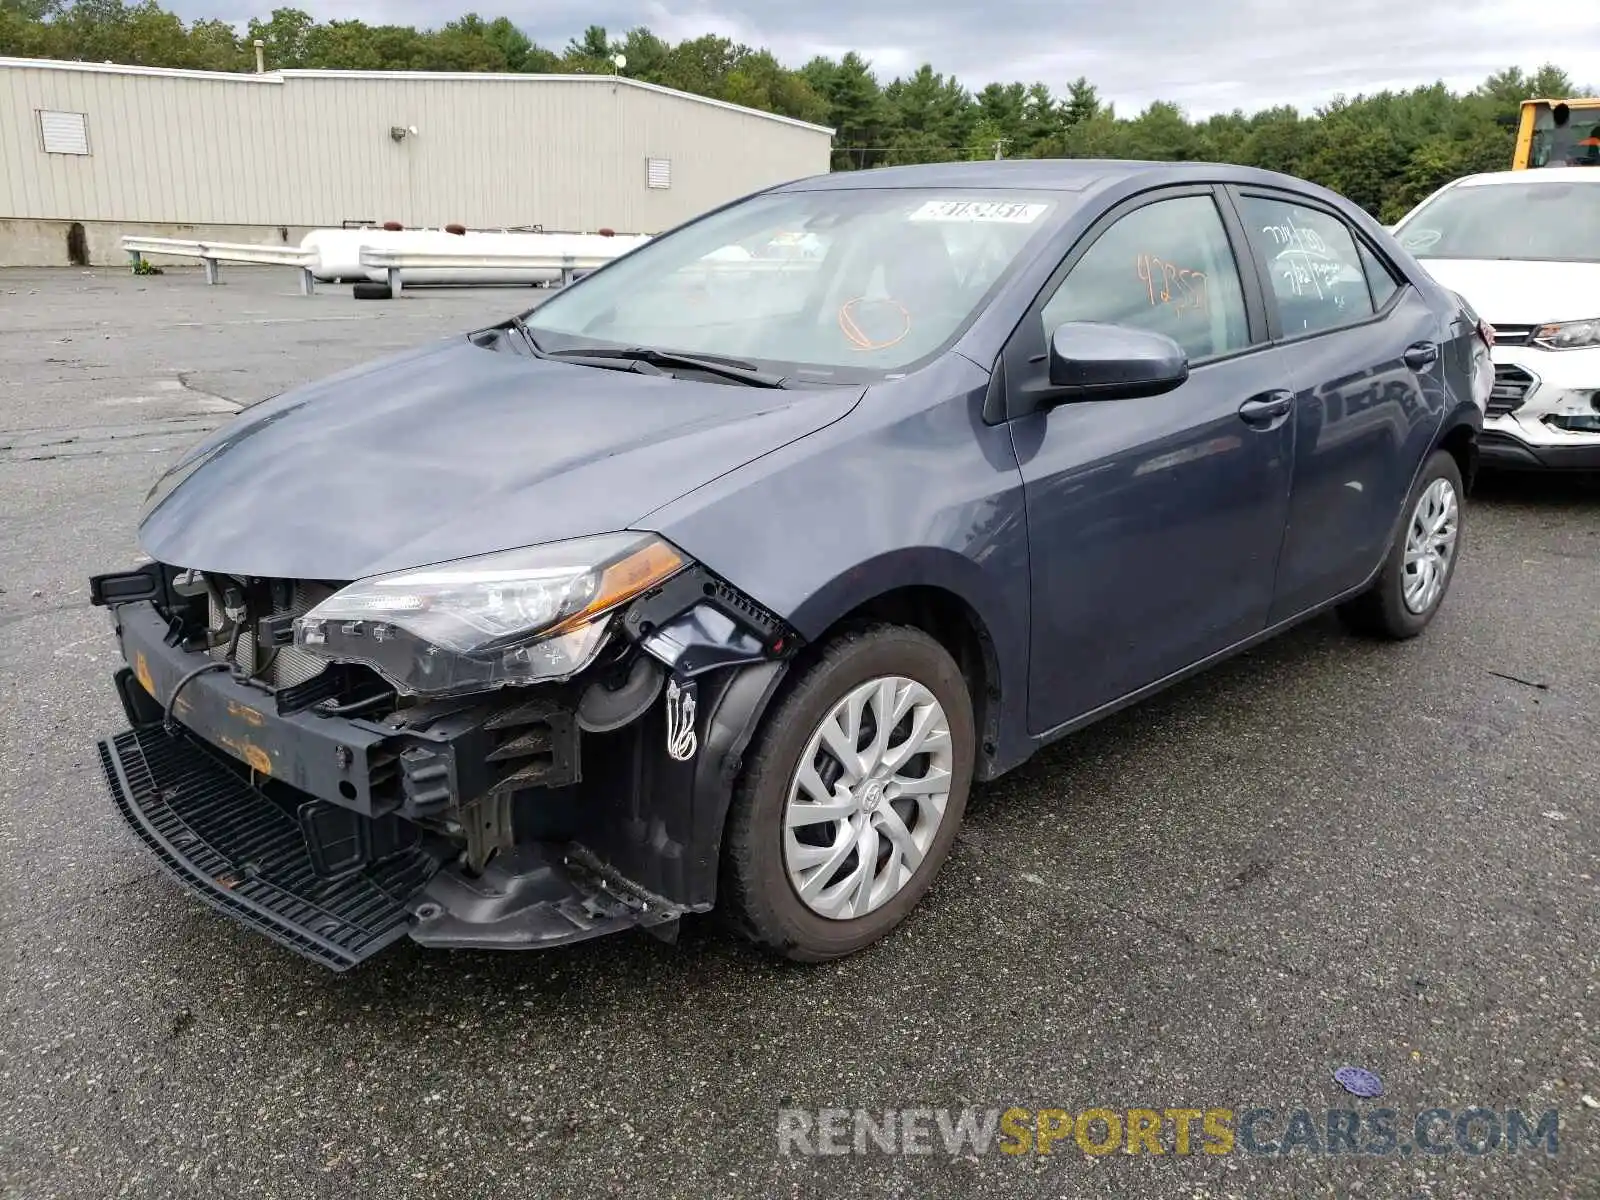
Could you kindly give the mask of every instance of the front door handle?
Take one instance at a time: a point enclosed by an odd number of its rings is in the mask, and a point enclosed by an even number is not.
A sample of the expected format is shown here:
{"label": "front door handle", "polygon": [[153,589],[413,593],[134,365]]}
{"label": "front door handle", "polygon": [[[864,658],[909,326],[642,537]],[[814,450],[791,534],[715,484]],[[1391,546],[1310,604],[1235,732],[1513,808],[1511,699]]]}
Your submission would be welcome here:
{"label": "front door handle", "polygon": [[1403,357],[1407,366],[1415,370],[1421,370],[1430,366],[1439,359],[1439,348],[1437,344],[1430,342],[1419,342],[1409,347],[1405,352]]}
{"label": "front door handle", "polygon": [[1237,413],[1246,423],[1254,425],[1267,425],[1290,413],[1294,402],[1294,392],[1287,390],[1274,390],[1249,398],[1240,405]]}

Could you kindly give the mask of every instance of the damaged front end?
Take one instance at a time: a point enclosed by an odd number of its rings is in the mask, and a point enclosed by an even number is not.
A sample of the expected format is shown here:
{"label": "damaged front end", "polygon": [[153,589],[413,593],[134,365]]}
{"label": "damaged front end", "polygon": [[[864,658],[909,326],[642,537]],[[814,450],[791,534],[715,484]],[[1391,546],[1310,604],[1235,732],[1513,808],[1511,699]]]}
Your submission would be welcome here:
{"label": "damaged front end", "polygon": [[712,907],[724,819],[742,754],[798,640],[784,622],[659,538],[632,533],[490,555],[353,582],[261,578],[160,563],[91,579],[92,603],[110,607],[125,662],[115,680],[131,728],[100,743],[102,763],[118,812],[169,872],[215,907],[334,970],[348,969],[405,935],[433,947],[540,948],[639,926],[669,938],[680,915]]}

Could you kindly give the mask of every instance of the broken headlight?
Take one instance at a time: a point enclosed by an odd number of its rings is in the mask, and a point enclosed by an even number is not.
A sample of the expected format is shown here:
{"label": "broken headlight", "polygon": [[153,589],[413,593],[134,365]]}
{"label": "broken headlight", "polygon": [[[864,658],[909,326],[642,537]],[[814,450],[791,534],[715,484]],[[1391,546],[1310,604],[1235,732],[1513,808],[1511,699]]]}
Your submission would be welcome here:
{"label": "broken headlight", "polygon": [[406,694],[434,696],[565,678],[585,668],[600,651],[614,610],[688,566],[688,558],[668,543],[652,534],[618,533],[505,551],[372,577],[348,585],[295,621],[296,646],[335,661],[365,663]]}

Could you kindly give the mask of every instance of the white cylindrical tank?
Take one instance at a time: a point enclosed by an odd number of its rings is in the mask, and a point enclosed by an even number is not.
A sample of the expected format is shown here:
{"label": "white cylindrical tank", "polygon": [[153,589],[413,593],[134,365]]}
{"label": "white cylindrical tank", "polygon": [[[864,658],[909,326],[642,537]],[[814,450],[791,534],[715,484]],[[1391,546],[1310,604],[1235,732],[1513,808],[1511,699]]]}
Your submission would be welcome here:
{"label": "white cylindrical tank", "polygon": [[[364,247],[446,253],[571,256],[613,259],[649,240],[647,235],[619,235],[474,231],[456,235],[441,229],[387,230],[380,228],[311,230],[302,240],[301,248],[317,251],[318,260],[311,270],[318,280],[384,280],[385,271],[363,267],[359,255]],[[403,284],[537,283],[560,280],[560,268],[517,268],[475,265],[458,267],[402,270]]]}

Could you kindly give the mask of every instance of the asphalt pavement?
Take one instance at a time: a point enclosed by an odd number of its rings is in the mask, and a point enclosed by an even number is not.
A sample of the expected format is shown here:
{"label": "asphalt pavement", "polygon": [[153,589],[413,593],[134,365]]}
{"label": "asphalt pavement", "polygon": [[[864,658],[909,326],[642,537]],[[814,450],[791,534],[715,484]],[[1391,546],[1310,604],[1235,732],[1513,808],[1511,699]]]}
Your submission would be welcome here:
{"label": "asphalt pavement", "polygon": [[[7,1197],[646,1197],[981,1196],[1578,1198],[1600,1196],[1600,487],[1580,481],[1488,480],[1467,508],[1462,561],[1442,612],[1422,639],[1398,646],[1367,643],[1320,619],[1077,736],[974,795],[963,835],[934,892],[897,934],[867,953],[822,968],[773,964],[700,919],[669,946],[640,933],[537,954],[427,953],[407,942],[343,977],[291,955],[182,894],[118,822],[101,783],[94,742],[122,726],[109,680],[117,659],[105,612],[88,607],[86,577],[133,563],[142,495],[178,450],[246,405],[298,382],[517,310],[538,297],[532,289],[417,290],[396,302],[355,302],[343,286],[300,298],[290,271],[226,269],[215,288],[191,270],[140,279],[114,270],[0,271],[0,1190]],[[779,1110],[965,1109],[1191,1109],[1272,1110],[1229,1154],[1085,1153],[1071,1135],[1043,1153],[922,1153],[780,1154]],[[1442,1123],[1438,1155],[1412,1144],[1413,1113],[1474,1108],[1561,1114],[1557,1151],[1469,1154]],[[1409,1154],[1283,1152],[1289,1112],[1392,1107]],[[1346,1064],[1377,1072],[1384,1097],[1357,1100],[1331,1079]]]}

